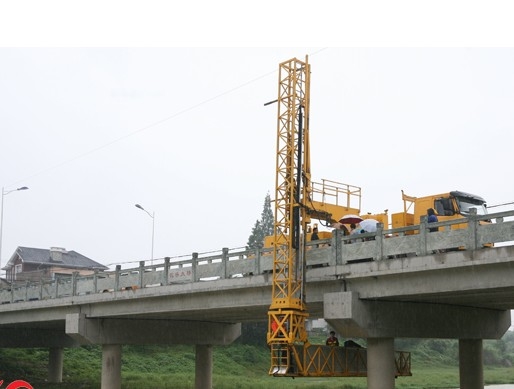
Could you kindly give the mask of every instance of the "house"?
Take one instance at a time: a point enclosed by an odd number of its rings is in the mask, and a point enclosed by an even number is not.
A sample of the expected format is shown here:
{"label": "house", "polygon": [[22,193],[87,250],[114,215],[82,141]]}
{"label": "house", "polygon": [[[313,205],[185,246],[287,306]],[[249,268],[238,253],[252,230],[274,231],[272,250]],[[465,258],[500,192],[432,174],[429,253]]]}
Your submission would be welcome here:
{"label": "house", "polygon": [[28,281],[51,280],[59,276],[66,276],[71,277],[75,271],[80,275],[88,275],[92,274],[96,271],[103,271],[109,268],[84,256],[74,251],[67,251],[66,249],[58,247],[52,247],[49,249],[44,249],[24,247],[18,247],[7,263],[2,269],[6,271],[6,281],[10,282],[17,281]]}

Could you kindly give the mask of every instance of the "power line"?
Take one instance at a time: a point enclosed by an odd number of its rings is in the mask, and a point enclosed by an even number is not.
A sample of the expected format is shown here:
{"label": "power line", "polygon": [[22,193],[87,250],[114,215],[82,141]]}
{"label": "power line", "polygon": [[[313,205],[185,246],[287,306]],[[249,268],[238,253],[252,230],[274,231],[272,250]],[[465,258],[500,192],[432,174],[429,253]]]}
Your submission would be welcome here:
{"label": "power line", "polygon": [[[111,141],[70,158],[52,166],[39,171],[31,175],[10,183],[8,187],[30,179],[56,169],[62,166],[97,152],[121,141],[147,130],[162,124],[173,119],[220,98],[232,93],[271,75],[278,71],[274,70],[252,79],[226,91],[209,98],[175,113],[169,116],[137,129],[125,135],[119,137]],[[324,48],[316,51],[308,55],[315,55],[326,49]]]}

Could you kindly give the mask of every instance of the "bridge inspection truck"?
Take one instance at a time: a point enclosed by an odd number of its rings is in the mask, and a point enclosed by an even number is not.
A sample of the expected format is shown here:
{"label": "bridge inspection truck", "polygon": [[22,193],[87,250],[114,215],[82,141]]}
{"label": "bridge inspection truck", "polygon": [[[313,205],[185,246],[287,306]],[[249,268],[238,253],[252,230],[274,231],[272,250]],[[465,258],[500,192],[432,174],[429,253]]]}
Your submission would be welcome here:
{"label": "bridge inspection truck", "polygon": [[[272,293],[268,316],[267,342],[271,353],[271,366],[268,373],[273,376],[302,377],[322,377],[367,376],[367,360],[366,349],[351,347],[334,347],[323,345],[314,345],[309,342],[306,327],[306,321],[309,315],[307,307],[306,262],[306,243],[312,217],[330,224],[345,213],[335,216],[335,212],[351,212],[360,211],[360,188],[343,185],[340,190],[347,201],[329,208],[328,201],[314,202],[313,196],[315,192],[311,179],[309,140],[310,80],[310,67],[307,56],[304,61],[294,58],[279,64],[279,76],[278,99],[266,104],[277,103],[277,137],[274,233],[270,244],[273,249]],[[391,358],[395,358],[396,376],[411,376],[410,363],[410,353],[397,351]],[[349,203],[355,194],[359,200],[358,207],[352,208]]]}

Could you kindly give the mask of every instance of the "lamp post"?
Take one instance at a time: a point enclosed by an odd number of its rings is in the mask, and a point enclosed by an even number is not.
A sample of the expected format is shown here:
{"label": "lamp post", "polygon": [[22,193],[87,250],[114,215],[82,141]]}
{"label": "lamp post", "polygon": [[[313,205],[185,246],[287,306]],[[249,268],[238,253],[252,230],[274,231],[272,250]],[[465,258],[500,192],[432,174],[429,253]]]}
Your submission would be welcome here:
{"label": "lamp post", "polygon": [[150,213],[139,204],[135,204],[135,208],[136,207],[142,210],[148,214],[152,219],[152,236],[151,255],[151,265],[153,265],[154,251],[153,253],[154,247],[154,241],[155,221],[155,212]]}
{"label": "lamp post", "polygon": [[16,189],[5,191],[3,186],[2,189],[1,207],[0,210],[0,268],[1,270],[2,256],[2,241],[3,227],[4,201],[4,197],[8,194],[17,191],[26,190],[30,189],[29,188],[25,186]]}

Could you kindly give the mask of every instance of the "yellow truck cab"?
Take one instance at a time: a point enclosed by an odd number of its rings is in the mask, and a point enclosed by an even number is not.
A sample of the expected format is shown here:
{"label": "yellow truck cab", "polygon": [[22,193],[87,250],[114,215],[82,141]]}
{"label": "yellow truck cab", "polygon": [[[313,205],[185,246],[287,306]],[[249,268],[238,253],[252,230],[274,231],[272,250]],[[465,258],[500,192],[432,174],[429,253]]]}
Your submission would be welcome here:
{"label": "yellow truck cab", "polygon": [[[475,208],[477,215],[486,215],[487,211],[486,202],[482,197],[469,193],[458,191],[453,191],[446,193],[421,197],[416,197],[405,195],[402,189],[402,198],[404,202],[404,212],[392,214],[392,227],[397,228],[407,226],[420,224],[421,216],[426,216],[428,208],[433,208],[440,222],[448,220],[458,219],[467,217],[470,213],[470,208]],[[458,225],[452,225],[453,229],[461,228],[464,226]]]}

